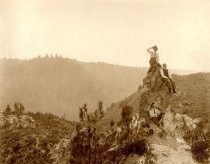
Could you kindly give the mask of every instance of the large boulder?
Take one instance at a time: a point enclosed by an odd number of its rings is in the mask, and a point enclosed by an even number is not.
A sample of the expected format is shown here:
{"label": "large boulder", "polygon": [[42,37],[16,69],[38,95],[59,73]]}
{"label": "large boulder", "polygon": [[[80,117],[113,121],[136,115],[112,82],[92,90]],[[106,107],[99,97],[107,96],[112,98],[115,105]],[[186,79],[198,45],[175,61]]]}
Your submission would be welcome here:
{"label": "large boulder", "polygon": [[162,107],[165,99],[170,96],[169,91],[169,89],[166,80],[164,80],[161,74],[162,70],[163,69],[159,66],[157,66],[155,70],[153,72],[149,72],[145,77],[143,80],[143,87],[141,91],[140,106],[140,110],[144,110],[145,108],[153,103],[154,103],[158,104],[161,109]]}
{"label": "large boulder", "polygon": [[167,133],[168,135],[172,136],[179,142],[184,142],[184,141],[183,137],[188,133],[193,131],[196,127],[196,124],[193,119],[188,116],[184,114],[181,114],[173,112],[170,108],[167,108],[167,112],[165,114],[163,118],[163,125],[164,129]]}

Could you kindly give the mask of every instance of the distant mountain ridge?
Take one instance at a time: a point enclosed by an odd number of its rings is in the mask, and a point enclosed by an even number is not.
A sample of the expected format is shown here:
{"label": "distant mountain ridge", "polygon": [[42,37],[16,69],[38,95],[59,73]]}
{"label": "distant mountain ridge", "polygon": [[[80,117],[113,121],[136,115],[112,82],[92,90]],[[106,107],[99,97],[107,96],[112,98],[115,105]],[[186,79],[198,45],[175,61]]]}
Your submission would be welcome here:
{"label": "distant mountain ridge", "polygon": [[[0,98],[0,109],[4,109],[6,105],[18,101],[23,102],[27,109],[31,111],[49,112],[61,116],[65,114],[68,119],[75,120],[78,118],[78,107],[87,102],[91,112],[94,109],[98,101],[102,99],[105,108],[113,102],[115,102],[134,92],[141,83],[144,76],[148,68],[129,67],[102,63],[85,63],[70,59],[58,57],[45,57],[43,58],[37,58],[27,61],[15,59],[0,59],[0,83],[1,87]],[[172,71],[176,73],[186,74],[190,71]]]}

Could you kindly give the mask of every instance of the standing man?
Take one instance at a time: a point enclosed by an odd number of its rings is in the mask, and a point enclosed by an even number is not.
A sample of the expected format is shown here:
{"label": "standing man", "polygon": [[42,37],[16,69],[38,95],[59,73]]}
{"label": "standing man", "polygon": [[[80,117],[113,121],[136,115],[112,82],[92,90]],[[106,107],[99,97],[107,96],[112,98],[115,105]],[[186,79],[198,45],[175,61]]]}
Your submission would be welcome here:
{"label": "standing man", "polygon": [[148,48],[147,51],[150,55],[150,61],[153,57],[155,59],[158,64],[159,62],[159,54],[157,53],[158,49],[158,48],[155,44],[155,46]]}
{"label": "standing man", "polygon": [[[150,55],[150,61],[149,59],[150,67],[147,73],[147,74],[151,72],[154,72],[155,71],[157,67],[162,68],[162,67],[159,63],[159,55],[157,51],[158,51],[158,48],[155,44],[155,46],[148,48],[147,51]],[[161,75],[162,75],[164,76],[162,72],[161,71]]]}

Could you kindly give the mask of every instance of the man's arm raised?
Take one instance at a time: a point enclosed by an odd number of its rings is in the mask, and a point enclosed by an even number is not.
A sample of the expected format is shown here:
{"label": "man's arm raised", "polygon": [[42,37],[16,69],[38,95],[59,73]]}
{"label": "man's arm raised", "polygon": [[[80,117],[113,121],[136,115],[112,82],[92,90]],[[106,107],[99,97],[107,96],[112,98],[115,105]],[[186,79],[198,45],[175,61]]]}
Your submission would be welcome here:
{"label": "man's arm raised", "polygon": [[152,51],[153,47],[151,47],[147,49],[147,51],[149,54],[154,53]]}
{"label": "man's arm raised", "polygon": [[158,49],[156,45],[154,46],[153,46],[147,49],[147,52],[150,54],[154,52],[150,50],[154,49],[152,50],[157,51]]}

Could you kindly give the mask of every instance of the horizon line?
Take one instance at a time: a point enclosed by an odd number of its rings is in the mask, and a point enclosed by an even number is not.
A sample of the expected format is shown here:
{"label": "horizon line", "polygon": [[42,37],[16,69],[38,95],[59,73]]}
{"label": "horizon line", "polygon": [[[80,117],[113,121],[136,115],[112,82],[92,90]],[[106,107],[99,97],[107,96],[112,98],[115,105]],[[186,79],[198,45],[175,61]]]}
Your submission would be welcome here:
{"label": "horizon line", "polygon": [[[75,58],[66,57],[61,55],[59,55],[56,53],[54,54],[38,55],[34,57],[30,58],[10,57],[12,56],[8,57],[0,57],[0,59],[13,60],[28,61],[36,59],[45,59],[43,58],[52,59],[65,59],[77,62],[86,63],[91,63],[95,64],[100,63],[110,65],[126,67],[137,68],[149,68],[149,63],[148,61],[148,66],[140,66],[128,65],[117,63],[111,63],[104,61],[86,61],[78,60]],[[169,68],[169,70],[174,70],[187,71],[197,73],[210,73],[210,71],[193,70],[189,69],[175,68]]]}

